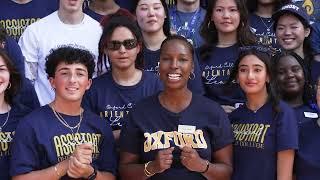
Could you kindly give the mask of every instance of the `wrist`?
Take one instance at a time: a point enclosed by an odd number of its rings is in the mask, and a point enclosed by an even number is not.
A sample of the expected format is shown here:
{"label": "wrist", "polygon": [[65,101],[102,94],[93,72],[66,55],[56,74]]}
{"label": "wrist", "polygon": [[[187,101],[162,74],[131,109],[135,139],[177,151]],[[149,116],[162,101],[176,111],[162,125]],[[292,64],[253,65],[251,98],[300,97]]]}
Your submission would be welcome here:
{"label": "wrist", "polygon": [[95,178],[97,173],[95,168],[90,165],[89,166],[88,171],[84,177],[86,177],[86,179],[92,180],[93,179],[93,175],[95,180]]}
{"label": "wrist", "polygon": [[208,160],[202,160],[202,164],[201,162],[202,166],[201,171],[198,172],[202,174],[205,173],[209,170],[210,162]]}

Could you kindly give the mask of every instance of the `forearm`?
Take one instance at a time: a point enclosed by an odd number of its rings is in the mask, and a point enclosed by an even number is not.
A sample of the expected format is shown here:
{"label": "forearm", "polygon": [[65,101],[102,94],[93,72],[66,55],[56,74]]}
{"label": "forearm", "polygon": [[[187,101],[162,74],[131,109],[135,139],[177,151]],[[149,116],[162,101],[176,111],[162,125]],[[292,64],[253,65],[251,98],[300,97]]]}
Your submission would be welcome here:
{"label": "forearm", "polygon": [[209,163],[209,167],[207,172],[201,174],[204,176],[208,179],[223,180],[227,180],[231,179],[232,172],[233,170],[231,166],[226,164],[220,163]]}
{"label": "forearm", "polygon": [[11,179],[16,180],[27,180],[42,179],[51,180],[55,180],[59,179],[65,175],[66,175],[68,167],[68,160],[65,160],[55,165],[45,169],[34,171],[30,172],[26,174],[22,174],[17,176],[15,176]]}
{"label": "forearm", "polygon": [[96,180],[115,180],[115,177],[112,173],[108,172],[97,171],[97,173]]}
{"label": "forearm", "polygon": [[286,151],[282,151],[278,152],[277,159],[277,180],[292,180],[293,176],[293,172],[294,154],[294,150],[284,150]]}

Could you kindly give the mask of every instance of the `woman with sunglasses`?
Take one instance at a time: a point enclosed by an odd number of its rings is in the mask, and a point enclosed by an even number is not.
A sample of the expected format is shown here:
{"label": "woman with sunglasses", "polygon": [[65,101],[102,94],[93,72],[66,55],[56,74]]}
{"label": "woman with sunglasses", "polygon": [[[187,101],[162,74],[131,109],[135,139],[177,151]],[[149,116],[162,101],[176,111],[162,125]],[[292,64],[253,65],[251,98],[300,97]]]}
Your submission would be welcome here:
{"label": "woman with sunglasses", "polygon": [[270,60],[271,57],[266,48],[258,46],[252,46],[241,49],[238,59],[230,76],[229,82],[237,81],[244,92],[246,96],[246,100],[245,104],[241,106],[229,115],[233,130],[235,139],[234,146],[234,171],[232,180],[292,180],[292,175],[295,149],[298,149],[298,137],[296,117],[293,110],[286,104],[278,99],[274,90],[274,79],[272,75]]}
{"label": "woman with sunglasses", "polygon": [[[106,119],[107,123],[111,125],[116,140],[119,138],[120,130],[123,124],[127,121],[128,115],[136,103],[136,102],[145,97],[152,95],[161,89],[162,85],[157,76],[150,72],[144,72],[142,55],[143,39],[139,28],[134,20],[126,16],[113,15],[104,28],[99,44],[100,51],[107,55],[111,69],[112,70],[94,79],[93,84],[89,91],[86,94],[83,104],[97,114]],[[104,56],[100,54],[99,56]]]}
{"label": "woman with sunglasses", "polygon": [[226,112],[231,113],[239,104],[244,102],[244,96],[238,85],[234,82],[232,87],[228,90],[225,86],[233,66],[238,56],[238,50],[239,46],[254,44],[255,42],[255,37],[250,31],[247,20],[248,14],[243,0],[214,0],[208,2],[207,13],[201,28],[201,34],[206,41],[205,45],[201,47],[199,52],[201,59],[200,63],[206,96],[222,105]]}
{"label": "woman with sunglasses", "polygon": [[319,118],[319,109],[314,101],[312,85],[311,87],[309,74],[302,58],[294,52],[284,52],[274,58],[274,73],[275,73],[280,94],[282,99],[295,109],[299,131],[299,148],[296,152],[294,173],[297,180],[314,180],[320,178],[320,159],[318,155],[320,148],[320,144],[319,139],[320,135]]}
{"label": "woman with sunglasses", "polygon": [[167,179],[194,180],[212,179],[225,180],[230,179],[232,172],[232,145],[233,137],[230,124],[227,115],[219,105],[207,98],[190,91],[187,86],[190,74],[193,68],[193,47],[191,43],[182,36],[174,35],[167,38],[161,45],[160,66],[159,65],[160,78],[164,84],[164,90],[139,102],[131,113],[128,121],[125,125],[122,131],[120,141],[120,165],[119,169],[122,179],[148,179],[163,180]]}
{"label": "woman with sunglasses", "polygon": [[[165,0],[134,0],[135,6],[135,13],[140,30],[141,29],[144,41],[143,51],[144,63],[144,70],[154,72],[152,73],[158,74],[159,63],[160,55],[160,46],[163,41],[166,37],[170,35],[170,17],[168,12],[168,8]],[[190,76],[190,81],[188,82],[188,86],[192,92],[200,94],[204,94],[201,78],[201,74],[198,62],[197,56],[195,56],[194,63],[194,69]]]}

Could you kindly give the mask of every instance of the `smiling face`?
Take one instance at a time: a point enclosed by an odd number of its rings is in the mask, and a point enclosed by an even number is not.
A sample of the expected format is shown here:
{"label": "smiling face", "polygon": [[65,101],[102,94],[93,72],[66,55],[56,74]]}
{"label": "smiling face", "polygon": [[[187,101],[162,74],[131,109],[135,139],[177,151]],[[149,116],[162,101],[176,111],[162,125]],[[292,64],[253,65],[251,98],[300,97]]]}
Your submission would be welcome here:
{"label": "smiling face", "polygon": [[135,63],[137,56],[140,51],[141,48],[139,44],[132,48],[125,47],[124,42],[128,42],[126,41],[131,40],[137,41],[136,38],[130,30],[126,27],[120,27],[122,26],[115,28],[109,40],[108,41],[107,45],[111,43],[112,42],[121,42],[120,48],[118,50],[110,49],[107,46],[106,51],[107,53],[113,68],[122,69],[135,68]]}
{"label": "smiling face", "polygon": [[56,68],[54,76],[49,78],[51,85],[55,90],[56,97],[55,98],[56,102],[58,100],[64,102],[81,102],[83,96],[86,90],[90,88],[91,84],[91,79],[88,78],[88,72],[86,66],[82,64],[78,63],[71,64],[67,64],[63,62],[59,64]]}
{"label": "smiling face", "polygon": [[299,19],[293,15],[289,14],[285,14],[280,17],[277,24],[276,31],[276,36],[279,43],[283,49],[293,51],[298,54],[299,54],[300,56],[303,51],[303,43],[305,38],[309,36],[310,32],[310,28],[305,28]]}
{"label": "smiling face", "polygon": [[305,80],[303,69],[297,60],[292,56],[288,55],[281,58],[280,58],[276,68],[277,78],[277,79],[281,93],[282,94],[288,96],[296,96],[302,93],[304,88]]}
{"label": "smiling face", "polygon": [[3,58],[0,55],[0,95],[1,95],[5,96],[4,95],[5,90],[7,89],[10,81],[10,74],[7,66]]}
{"label": "smiling face", "polygon": [[160,78],[164,84],[166,89],[180,89],[187,88],[187,85],[190,74],[193,69],[193,58],[192,53],[186,43],[181,40],[175,40],[177,39],[168,41],[162,48],[160,56],[160,62],[159,66]]}
{"label": "smiling face", "polygon": [[237,28],[239,27],[240,21],[240,14],[237,5],[234,0],[217,0],[215,5],[213,8],[212,14],[211,21],[213,21],[218,32],[219,33],[237,33]]}
{"label": "smiling face", "polygon": [[260,60],[257,56],[253,55],[247,55],[242,58],[240,64],[239,62],[238,70],[237,79],[242,89],[245,93],[247,95],[260,95],[266,93],[267,93],[266,84],[269,80],[269,76],[267,72],[266,66],[263,61]]}
{"label": "smiling face", "polygon": [[163,30],[164,21],[166,17],[166,15],[165,10],[160,0],[140,0],[137,5],[136,12],[137,21],[142,31],[148,33],[153,33],[158,32]]}

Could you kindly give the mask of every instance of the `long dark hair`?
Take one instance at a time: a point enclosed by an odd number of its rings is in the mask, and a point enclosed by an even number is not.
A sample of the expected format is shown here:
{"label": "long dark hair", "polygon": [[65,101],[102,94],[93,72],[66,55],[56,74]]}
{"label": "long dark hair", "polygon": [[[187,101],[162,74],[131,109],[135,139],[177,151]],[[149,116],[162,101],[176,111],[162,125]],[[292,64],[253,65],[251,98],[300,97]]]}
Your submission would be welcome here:
{"label": "long dark hair", "polygon": [[[273,57],[273,60],[272,58],[273,66],[272,64],[273,69],[274,77],[276,77],[278,73],[277,70],[280,60],[281,59],[284,57],[291,56],[296,59],[296,60],[302,68],[304,76],[305,82],[303,92],[303,102],[306,106],[307,105],[311,103],[315,103],[313,101],[315,96],[311,82],[311,76],[309,72],[308,68],[304,62],[304,61],[299,55],[294,52],[288,51],[282,51],[281,53]],[[281,92],[280,88],[277,88],[277,92],[278,90],[283,98],[284,96],[284,92]],[[277,84],[280,84],[278,83],[280,82],[276,81]],[[275,87],[279,87],[279,85],[278,85]]]}
{"label": "long dark hair", "polygon": [[17,93],[20,90],[22,81],[19,73],[15,67],[13,63],[9,57],[4,49],[0,48],[0,57],[4,60],[4,64],[6,65],[10,75],[9,85],[5,91],[4,99],[6,103],[10,104],[11,106],[13,103],[13,99],[14,97]]}
{"label": "long dark hair", "polygon": [[[163,29],[163,33],[164,31],[165,36],[170,36],[171,32],[170,34],[170,18],[169,13],[168,6],[165,0],[160,0],[161,3],[164,8],[166,17],[164,20]],[[136,11],[138,4],[140,0],[134,0],[134,4],[133,2],[135,8],[135,12]]]}
{"label": "long dark hair", "polygon": [[143,61],[143,37],[139,27],[138,27],[137,23],[132,17],[120,15],[111,15],[110,19],[108,21],[103,28],[103,32],[100,39],[99,44],[99,52],[97,65],[98,69],[98,75],[102,74],[103,68],[103,67],[107,67],[107,71],[112,69],[108,69],[107,64],[109,63],[111,68],[111,64],[108,61],[107,55],[104,52],[106,45],[115,29],[119,27],[125,27],[130,30],[133,35],[136,39],[139,45],[141,46],[140,51],[137,55],[137,57],[135,63],[135,67],[139,69],[143,69],[144,64]]}
{"label": "long dark hair", "polygon": [[[247,0],[246,3],[247,8],[249,12],[249,13],[253,13],[257,11],[258,1],[259,0]],[[286,4],[291,2],[291,0],[275,0],[274,5],[275,3],[274,11],[278,10],[280,7]]]}
{"label": "long dark hair", "polygon": [[[215,23],[211,21],[213,10],[217,1],[218,0],[210,0],[212,1],[208,1],[207,12],[204,20],[201,26],[200,32],[201,36],[205,39],[205,43],[200,49],[201,60],[202,59],[206,59],[208,56],[211,50],[212,46],[216,44],[218,41],[218,33],[216,28],[214,24]],[[256,40],[255,41],[255,36],[250,30],[248,23],[248,12],[245,6],[245,2],[242,0],[234,0],[236,4],[239,11],[240,17],[240,21],[239,26],[237,29],[237,40],[239,45],[242,46],[247,46],[255,44]]]}
{"label": "long dark hair", "polygon": [[269,77],[269,81],[266,85],[268,95],[268,99],[272,104],[273,111],[277,113],[281,111],[280,107],[279,106],[280,98],[277,93],[276,91],[275,84],[276,84],[275,79],[273,76],[273,71],[271,61],[271,55],[272,53],[267,50],[268,48],[261,46],[248,46],[250,47],[245,47],[241,49],[240,50],[239,56],[232,70],[227,84],[231,84],[231,82],[236,80],[238,74],[240,61],[241,62],[244,58],[245,56],[252,55],[256,56],[259,59],[265,64],[267,73]]}

